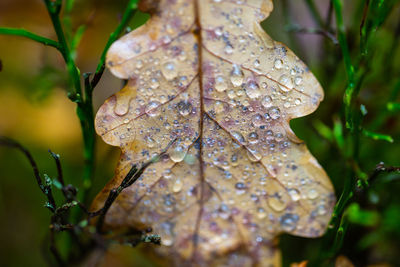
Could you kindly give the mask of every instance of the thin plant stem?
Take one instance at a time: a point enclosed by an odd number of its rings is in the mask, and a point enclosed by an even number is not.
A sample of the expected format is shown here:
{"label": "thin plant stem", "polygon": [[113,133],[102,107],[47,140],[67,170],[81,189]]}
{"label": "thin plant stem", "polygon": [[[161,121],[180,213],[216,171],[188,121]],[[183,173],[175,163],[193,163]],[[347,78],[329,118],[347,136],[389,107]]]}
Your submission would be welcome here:
{"label": "thin plant stem", "polygon": [[130,20],[134,15],[136,13],[137,7],[137,0],[130,0],[127,5],[126,7],[123,15],[121,21],[117,27],[114,32],[111,33],[109,38],[104,49],[103,50],[93,78],[91,82],[91,91],[97,85],[103,73],[104,73],[105,67],[106,54],[111,45],[112,45],[122,33],[126,27]]}
{"label": "thin plant stem", "polygon": [[71,55],[63,29],[61,23],[59,15],[61,8],[61,1],[55,1],[55,2],[48,0],[44,0],[46,6],[49,14],[56,34],[61,47],[61,53],[67,65],[67,69],[73,82],[76,94],[82,94],[80,76],[80,71],[76,66],[74,61]]}
{"label": "thin plant stem", "polygon": [[333,0],[333,4],[335,13],[336,21],[338,36],[339,43],[341,48],[344,60],[347,76],[348,76],[349,84],[354,81],[354,67],[352,63],[352,62],[345,32],[345,28],[343,20],[342,11],[342,1],[340,0]]}
{"label": "thin plant stem", "polygon": [[80,72],[75,63],[64,33],[59,16],[62,5],[61,1],[57,1],[43,0],[46,6],[59,42],[61,47],[61,53],[65,61],[70,78],[74,88],[74,94],[70,94],[70,99],[77,103],[77,114],[80,121],[84,143],[84,160],[83,183],[83,199],[86,199],[94,174],[95,141],[94,118],[92,103],[92,94],[87,94],[83,97],[81,83]]}
{"label": "thin plant stem", "polygon": [[313,0],[305,0],[307,6],[309,10],[312,15],[312,17],[317,25],[322,28],[323,28],[325,24],[315,4]]}
{"label": "thin plant stem", "polygon": [[11,139],[0,136],[0,145],[8,147],[15,148],[23,153],[28,160],[33,170],[34,174],[34,176],[39,187],[42,192],[46,196],[48,200],[48,204],[45,206],[48,208],[53,212],[57,209],[57,206],[52,192],[51,187],[52,186],[47,183],[43,183],[39,170],[38,166],[32,155],[29,151],[28,149],[27,149],[19,143]]}
{"label": "thin plant stem", "polygon": [[58,50],[62,49],[61,48],[60,44],[56,41],[36,34],[31,32],[24,29],[9,28],[5,27],[0,27],[0,34],[3,35],[10,35],[24,37],[40,43],[44,45],[53,47],[57,49]]}

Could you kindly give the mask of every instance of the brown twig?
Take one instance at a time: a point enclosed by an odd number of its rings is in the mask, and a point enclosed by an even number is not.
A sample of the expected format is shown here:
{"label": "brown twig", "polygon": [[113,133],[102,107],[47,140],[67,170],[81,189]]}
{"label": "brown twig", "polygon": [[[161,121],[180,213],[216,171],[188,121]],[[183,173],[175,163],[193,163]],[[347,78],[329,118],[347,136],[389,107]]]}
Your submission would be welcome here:
{"label": "brown twig", "polygon": [[51,188],[51,186],[46,183],[46,184],[43,183],[38,167],[30,152],[27,149],[17,142],[11,139],[4,137],[0,137],[0,145],[15,148],[23,153],[28,160],[33,170],[36,181],[40,189],[46,196],[48,200],[48,204],[47,206],[53,213],[57,208],[56,204]]}
{"label": "brown twig", "polygon": [[133,165],[119,186],[110,190],[109,194],[102,208],[90,214],[90,218],[91,217],[99,216],[96,226],[96,231],[101,234],[104,223],[105,217],[108,211],[113,203],[122,191],[133,184],[133,183],[139,179],[148,166],[160,160],[161,157],[166,154],[166,152],[169,148],[176,140],[175,138],[174,140],[170,142],[164,150],[158,155],[154,157],[149,161],[144,163],[138,170],[137,165]]}
{"label": "brown twig", "polygon": [[375,182],[379,175],[383,173],[400,173],[400,167],[392,166],[384,166],[386,165],[382,162],[378,163],[380,164],[377,164],[375,169],[371,175],[370,175],[368,180],[369,182],[370,183]]}
{"label": "brown twig", "polygon": [[332,41],[334,45],[338,45],[339,43],[335,35],[324,29],[312,28],[303,28],[296,25],[293,26],[288,29],[289,33],[290,32],[300,33],[313,34],[321,35],[327,38]]}

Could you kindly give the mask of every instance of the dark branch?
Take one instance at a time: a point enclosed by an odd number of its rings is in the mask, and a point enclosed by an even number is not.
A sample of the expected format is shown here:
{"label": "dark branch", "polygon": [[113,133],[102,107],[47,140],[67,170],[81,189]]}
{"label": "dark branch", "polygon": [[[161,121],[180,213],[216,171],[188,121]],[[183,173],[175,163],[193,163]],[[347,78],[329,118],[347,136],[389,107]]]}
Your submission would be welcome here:
{"label": "dark branch", "polygon": [[376,180],[380,174],[385,173],[400,173],[400,167],[390,166],[386,167],[382,161],[381,163],[377,164],[376,168],[370,176],[368,180],[371,183],[375,181],[377,181]]}
{"label": "dark branch", "polygon": [[133,165],[119,186],[116,188],[111,189],[103,207],[99,210],[95,212],[91,213],[91,217],[99,216],[96,226],[97,232],[101,233],[104,223],[105,217],[108,211],[115,200],[123,190],[130,186],[140,178],[143,173],[147,168],[149,166],[154,163],[159,161],[160,159],[166,152],[169,148],[176,140],[176,139],[169,143],[165,149],[158,155],[154,157],[149,161],[144,163],[138,170],[137,165]]}
{"label": "dark branch", "polygon": [[314,28],[303,28],[297,25],[292,25],[294,26],[290,26],[288,29],[289,32],[301,33],[308,34],[314,34],[321,35],[327,38],[333,42],[335,44],[333,45],[338,45],[339,43],[335,35],[326,30],[322,29]]}
{"label": "dark branch", "polygon": [[0,145],[8,147],[14,148],[20,151],[25,155],[29,162],[33,170],[36,181],[41,191],[46,195],[48,200],[48,204],[47,207],[53,212],[57,209],[56,203],[54,197],[52,193],[51,186],[49,183],[43,184],[38,167],[30,152],[27,149],[17,142],[11,139],[4,137],[0,137]]}

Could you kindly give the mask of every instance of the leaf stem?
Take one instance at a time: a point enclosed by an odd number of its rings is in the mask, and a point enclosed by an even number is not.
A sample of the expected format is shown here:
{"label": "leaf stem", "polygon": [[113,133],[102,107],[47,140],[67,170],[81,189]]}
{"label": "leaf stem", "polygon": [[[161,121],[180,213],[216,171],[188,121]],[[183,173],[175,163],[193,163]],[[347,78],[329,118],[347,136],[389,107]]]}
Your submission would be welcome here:
{"label": "leaf stem", "polygon": [[61,1],[55,1],[55,2],[48,0],[44,0],[46,6],[49,14],[60,45],[60,51],[67,65],[67,69],[69,73],[75,88],[75,93],[81,96],[82,92],[81,89],[80,76],[80,72],[71,56],[71,54],[64,34],[59,16],[60,11],[61,7]]}
{"label": "leaf stem", "polygon": [[96,71],[93,78],[91,82],[91,85],[92,89],[97,85],[103,73],[104,73],[105,67],[106,54],[112,43],[114,43],[121,34],[125,28],[132,17],[133,17],[137,10],[137,4],[138,0],[130,0],[127,5],[126,7],[123,15],[121,21],[117,27],[114,32],[111,33],[109,38],[104,48],[100,57],[100,60],[97,66]]}
{"label": "leaf stem", "polygon": [[307,6],[315,22],[319,27],[323,28],[325,24],[316,6],[314,1],[312,0],[305,0]]}
{"label": "leaf stem", "polygon": [[94,172],[95,143],[94,114],[92,104],[92,93],[90,93],[86,89],[85,96],[83,96],[81,81],[80,72],[74,60],[65,36],[59,16],[62,5],[61,1],[44,0],[60,45],[60,51],[67,66],[67,70],[74,88],[74,93],[69,95],[71,100],[77,103],[77,114],[80,121],[84,142],[84,159],[85,165],[83,173],[83,187],[84,191],[83,195],[83,199],[86,200],[88,191],[91,186],[91,182],[93,178]]}
{"label": "leaf stem", "polygon": [[31,32],[24,29],[9,28],[5,27],[0,27],[0,34],[4,35],[8,35],[19,36],[27,38],[40,43],[44,45],[53,47],[57,49],[58,50],[62,49],[61,48],[60,44],[56,41],[36,34]]}
{"label": "leaf stem", "polygon": [[[352,101],[353,96],[355,87],[354,82],[354,78],[355,74],[354,69],[352,62],[345,32],[345,28],[343,20],[342,11],[342,0],[333,0],[333,7],[335,12],[337,29],[338,35],[338,40],[340,45],[344,60],[345,67],[348,79],[348,86],[346,89],[344,99],[345,106],[347,111],[346,114],[349,112],[350,105]],[[346,117],[346,121],[348,121],[348,117]]]}

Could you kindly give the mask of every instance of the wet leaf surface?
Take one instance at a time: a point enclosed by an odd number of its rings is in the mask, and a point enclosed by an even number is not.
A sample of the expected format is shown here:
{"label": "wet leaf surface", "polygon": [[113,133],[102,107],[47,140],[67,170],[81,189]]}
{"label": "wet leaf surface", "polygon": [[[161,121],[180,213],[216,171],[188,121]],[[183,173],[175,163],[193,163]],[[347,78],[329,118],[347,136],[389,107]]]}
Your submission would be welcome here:
{"label": "wet leaf surface", "polygon": [[157,1],[142,1],[139,7],[152,13],[152,17],[147,24],[123,37],[110,48],[107,59],[107,65],[114,75],[129,82],[120,92],[110,97],[100,109],[96,118],[96,130],[108,144],[121,147],[122,155],[113,179],[94,200],[93,209],[102,207],[110,189],[118,186],[133,165],[140,166],[171,145],[163,159],[147,167],[140,179],[121,193],[107,215],[106,224],[112,228],[131,227],[142,229],[150,227],[162,237],[162,245],[158,250],[180,266],[187,264],[225,266],[280,266],[276,238],[282,232],[305,237],[316,237],[323,234],[329,221],[335,200],[332,186],[325,172],[289,127],[289,120],[311,114],[318,106],[323,97],[322,88],[306,66],[284,45],[273,40],[265,33],[259,24],[272,10],[272,1],[266,0],[231,1],[227,0],[161,0]]}

